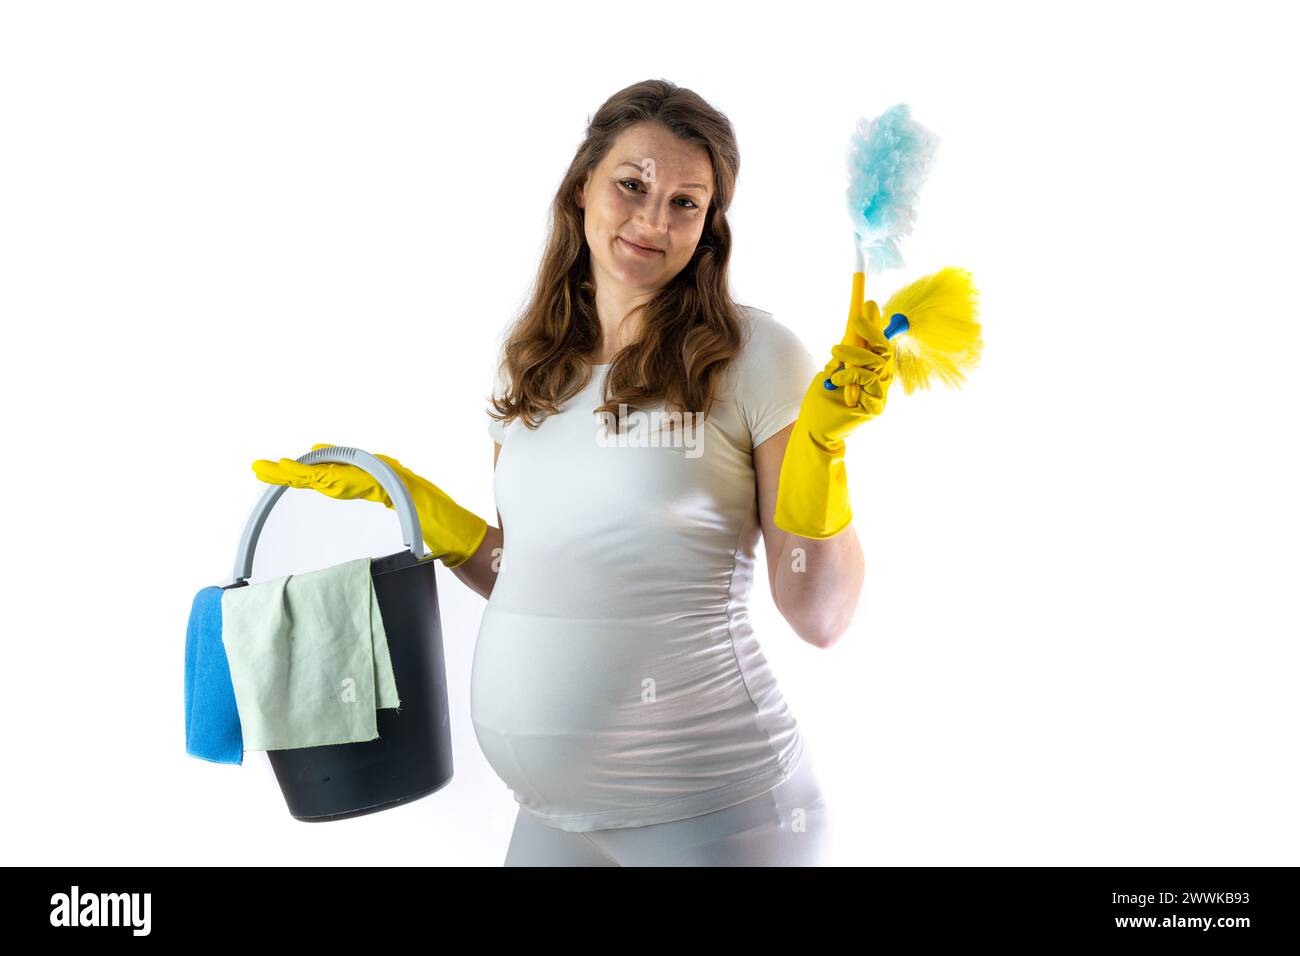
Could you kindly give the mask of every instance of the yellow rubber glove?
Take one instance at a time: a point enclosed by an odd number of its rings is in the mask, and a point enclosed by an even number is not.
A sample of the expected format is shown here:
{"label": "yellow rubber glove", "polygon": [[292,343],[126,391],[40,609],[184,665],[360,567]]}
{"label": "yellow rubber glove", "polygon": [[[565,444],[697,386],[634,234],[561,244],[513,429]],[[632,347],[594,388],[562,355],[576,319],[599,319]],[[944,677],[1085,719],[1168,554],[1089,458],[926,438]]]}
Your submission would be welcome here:
{"label": "yellow rubber glove", "polygon": [[[396,459],[383,455],[375,455],[397,473],[409,492],[420,520],[422,536],[432,555],[441,559],[448,568],[457,567],[477,551],[487,532],[487,521],[460,506],[436,486],[402,466]],[[337,463],[304,465],[291,458],[281,458],[278,462],[259,460],[253,462],[253,470],[259,479],[268,483],[315,490],[337,499],[362,499],[380,502],[392,510],[393,503],[378,481],[358,466]],[[330,443],[317,443],[311,450],[331,447]]]}
{"label": "yellow rubber glove", "polygon": [[[807,390],[786,449],[780,474],[774,520],[778,528],[807,538],[826,539],[843,531],[852,521],[844,459],[844,438],[855,428],[882,412],[896,366],[894,351],[881,326],[879,306],[872,300],[863,303],[865,273],[854,273],[852,301],[845,335],[841,343],[831,348],[833,359],[814,377]],[[827,376],[837,388],[831,391],[823,386]],[[853,392],[856,404],[848,404]]]}

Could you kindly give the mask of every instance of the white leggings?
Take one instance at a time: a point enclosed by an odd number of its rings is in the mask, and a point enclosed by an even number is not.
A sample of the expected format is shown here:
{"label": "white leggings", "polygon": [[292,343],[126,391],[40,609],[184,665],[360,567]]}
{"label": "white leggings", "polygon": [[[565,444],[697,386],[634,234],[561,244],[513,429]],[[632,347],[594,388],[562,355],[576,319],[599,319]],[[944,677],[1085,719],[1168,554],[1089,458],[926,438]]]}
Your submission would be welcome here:
{"label": "white leggings", "polygon": [[520,807],[506,856],[504,866],[827,866],[831,818],[806,750],[793,775],[776,788],[729,807],[677,821],[642,826],[599,829],[575,833],[548,826]]}

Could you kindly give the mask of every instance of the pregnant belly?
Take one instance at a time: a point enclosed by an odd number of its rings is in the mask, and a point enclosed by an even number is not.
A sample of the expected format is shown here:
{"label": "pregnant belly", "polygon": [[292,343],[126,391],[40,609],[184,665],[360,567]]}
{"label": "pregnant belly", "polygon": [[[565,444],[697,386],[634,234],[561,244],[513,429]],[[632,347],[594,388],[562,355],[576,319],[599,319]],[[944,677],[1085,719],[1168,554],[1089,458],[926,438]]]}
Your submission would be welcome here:
{"label": "pregnant belly", "polygon": [[488,762],[524,805],[540,810],[576,813],[647,805],[701,792],[773,766],[774,744],[760,721],[738,665],[726,621],[691,623],[680,619],[649,623],[609,618],[558,618],[496,610],[488,603],[476,642],[471,679],[471,713],[476,735]]}

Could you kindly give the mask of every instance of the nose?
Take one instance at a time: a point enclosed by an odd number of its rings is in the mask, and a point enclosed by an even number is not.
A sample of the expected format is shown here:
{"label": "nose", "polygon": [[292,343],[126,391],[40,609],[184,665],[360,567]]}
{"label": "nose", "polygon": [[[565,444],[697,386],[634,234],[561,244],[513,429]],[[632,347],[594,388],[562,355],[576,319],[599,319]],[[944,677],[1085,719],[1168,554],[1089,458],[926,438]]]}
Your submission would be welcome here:
{"label": "nose", "polygon": [[637,218],[643,224],[644,234],[648,237],[661,237],[666,233],[669,213],[667,199],[653,199],[642,206]]}

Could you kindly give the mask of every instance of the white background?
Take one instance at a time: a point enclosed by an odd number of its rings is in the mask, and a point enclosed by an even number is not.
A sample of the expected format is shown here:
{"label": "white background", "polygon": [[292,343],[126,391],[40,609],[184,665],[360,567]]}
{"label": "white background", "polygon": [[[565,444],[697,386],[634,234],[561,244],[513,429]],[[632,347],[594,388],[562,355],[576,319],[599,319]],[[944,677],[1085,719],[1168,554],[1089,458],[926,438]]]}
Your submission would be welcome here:
{"label": "white background", "polygon": [[[593,111],[626,84],[661,76],[698,92],[734,122],[741,148],[732,279],[737,300],[771,311],[823,358],[841,335],[852,270],[842,154],[856,119],[903,101],[942,140],[902,269],[872,282],[875,297],[948,263],[971,269],[980,288],[986,357],[963,389],[903,395],[849,439],[849,480],[868,576],[854,628],[829,651],[803,644],[776,613],[759,571],[753,620],[839,817],[837,862],[869,864],[1295,865],[1299,864],[1294,357],[1297,349],[1295,72],[1281,4],[649,4],[479,5],[471,12],[428,3],[7,3],[0,13],[0,298],[5,421],[4,856],[12,864],[388,863],[501,865],[516,806],[479,751],[469,719],[469,669],[483,600],[438,566],[457,775],[434,797],[323,829],[290,818],[263,752],[226,767],[184,753],[183,633],[195,591],[228,581],[242,525],[263,489],[249,465],[334,442],[392,455],[495,523],[485,405],[497,337],[523,302],[538,263],[550,200]],[[375,504],[291,490],[271,515],[254,581],[402,548],[395,515]]]}

